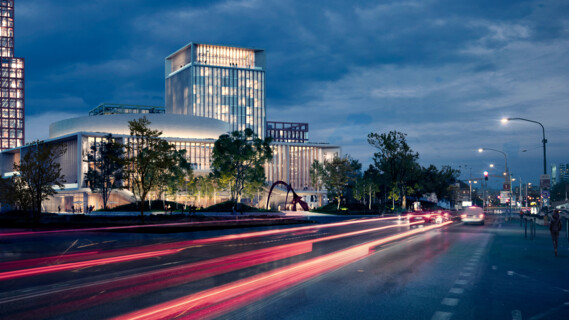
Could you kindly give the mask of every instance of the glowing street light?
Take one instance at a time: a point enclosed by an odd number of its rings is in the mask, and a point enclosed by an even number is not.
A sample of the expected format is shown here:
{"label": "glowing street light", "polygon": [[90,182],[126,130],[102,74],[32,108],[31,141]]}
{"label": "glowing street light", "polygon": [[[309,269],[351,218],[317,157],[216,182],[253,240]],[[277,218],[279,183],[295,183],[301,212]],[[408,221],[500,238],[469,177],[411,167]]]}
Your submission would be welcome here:
{"label": "glowing street light", "polygon": [[509,121],[513,120],[517,120],[535,123],[540,125],[542,128],[543,140],[542,138],[543,148],[543,174],[546,175],[547,173],[547,167],[546,162],[547,164],[546,157],[546,146],[547,140],[545,137],[545,131],[544,127],[540,122],[532,120],[521,118],[504,118],[500,121],[505,124]]}

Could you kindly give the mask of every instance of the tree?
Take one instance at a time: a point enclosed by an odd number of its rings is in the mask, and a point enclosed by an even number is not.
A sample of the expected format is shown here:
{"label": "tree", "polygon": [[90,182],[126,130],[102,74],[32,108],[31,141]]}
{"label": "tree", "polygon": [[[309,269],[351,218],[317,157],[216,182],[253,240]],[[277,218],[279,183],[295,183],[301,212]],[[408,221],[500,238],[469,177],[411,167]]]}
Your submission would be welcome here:
{"label": "tree", "polygon": [[232,201],[236,203],[241,201],[241,196],[246,184],[251,184],[256,185],[264,183],[265,179],[264,168],[264,164],[272,159],[272,152],[270,145],[272,140],[269,136],[264,139],[258,138],[251,129],[248,128],[243,131],[235,131],[231,133],[221,135],[214,145],[212,153],[212,163],[211,165],[214,176],[219,179],[221,184],[229,186]]}
{"label": "tree", "polygon": [[324,183],[328,191],[329,197],[338,200],[337,210],[339,210],[342,197],[344,196],[346,188],[350,182],[354,181],[358,174],[358,170],[362,167],[357,160],[352,159],[348,156],[342,158],[338,157],[334,157],[331,161],[324,161]]}
{"label": "tree", "polygon": [[[215,176],[214,178],[212,174],[205,176],[197,176],[190,180],[188,184],[188,192],[193,195],[197,197],[197,206],[202,204],[201,200],[202,196],[207,199],[211,199],[215,195],[217,187]],[[207,201],[206,199],[206,205]]]}
{"label": "tree", "polygon": [[24,182],[20,176],[15,175],[8,178],[0,178],[0,203],[8,204],[15,209],[25,211],[30,209],[32,202],[31,197]]}
{"label": "tree", "polygon": [[15,179],[15,186],[20,198],[29,200],[34,222],[39,222],[42,201],[47,199],[56,193],[54,186],[58,186],[61,190],[65,181],[61,166],[58,160],[66,151],[65,145],[58,144],[54,145],[49,145],[41,141],[37,140],[23,149],[23,153],[19,164],[14,163],[13,167],[15,171],[19,172],[19,177]]}
{"label": "tree", "polygon": [[[177,164],[163,170],[160,174],[156,188],[161,198],[164,193],[171,195],[177,194],[178,190],[184,186],[191,180],[193,172],[191,164],[185,158],[186,149],[178,150],[173,149],[171,155],[172,161]],[[165,206],[165,199],[163,198],[163,206]]]}
{"label": "tree", "polygon": [[[309,170],[309,174],[311,185],[315,188],[318,193],[323,184],[323,179],[325,175],[325,169],[322,163],[321,164],[318,160],[314,160]],[[322,197],[319,193],[318,198],[318,206],[321,207],[322,205]]]}
{"label": "tree", "polygon": [[88,170],[85,174],[85,181],[93,193],[100,193],[102,197],[103,207],[106,211],[111,192],[115,189],[123,189],[121,184],[124,177],[124,167],[125,163],[124,154],[124,146],[113,138],[111,133],[102,138],[100,142],[96,142],[92,144],[88,153],[87,153],[85,162],[89,165]]}
{"label": "tree", "polygon": [[378,170],[384,174],[391,185],[395,189],[399,192],[402,200],[402,207],[406,208],[406,196],[413,186],[412,181],[420,168],[417,162],[419,155],[410,148],[406,141],[406,134],[396,131],[381,134],[373,133],[368,134],[368,143],[378,149],[373,158],[374,164]]}
{"label": "tree", "polygon": [[185,159],[183,159],[183,152],[176,151],[175,147],[160,137],[163,133],[158,130],[149,129],[151,122],[145,117],[136,120],[129,121],[130,134],[132,137],[127,145],[127,151],[128,155],[126,159],[127,167],[127,171],[130,187],[135,196],[138,197],[141,221],[144,223],[144,203],[150,191],[156,188],[159,184],[164,182],[164,177],[170,174],[174,175]]}
{"label": "tree", "polygon": [[385,183],[383,177],[378,170],[374,166],[370,165],[363,175],[363,179],[365,191],[369,198],[368,206],[369,204],[369,210],[373,209],[372,208],[372,202],[378,192],[379,192],[385,187]]}

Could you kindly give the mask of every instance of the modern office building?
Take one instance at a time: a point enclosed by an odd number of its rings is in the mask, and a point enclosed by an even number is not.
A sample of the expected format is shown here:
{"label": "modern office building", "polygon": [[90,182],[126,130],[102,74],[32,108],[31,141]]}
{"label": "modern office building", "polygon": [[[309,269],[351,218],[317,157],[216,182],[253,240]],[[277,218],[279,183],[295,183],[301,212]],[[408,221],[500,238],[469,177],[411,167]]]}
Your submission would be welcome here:
{"label": "modern office building", "polygon": [[265,132],[265,50],[192,43],[192,42],[177,51],[166,58],[165,71],[165,107],[167,113],[205,117],[221,120],[230,124],[231,131],[241,131],[247,128],[252,129],[259,137],[264,138]]}
{"label": "modern office building", "polygon": [[0,72],[0,151],[21,146],[24,144],[25,133],[24,110],[24,59],[14,57],[14,0],[2,0],[0,3],[0,57],[1,61]]}

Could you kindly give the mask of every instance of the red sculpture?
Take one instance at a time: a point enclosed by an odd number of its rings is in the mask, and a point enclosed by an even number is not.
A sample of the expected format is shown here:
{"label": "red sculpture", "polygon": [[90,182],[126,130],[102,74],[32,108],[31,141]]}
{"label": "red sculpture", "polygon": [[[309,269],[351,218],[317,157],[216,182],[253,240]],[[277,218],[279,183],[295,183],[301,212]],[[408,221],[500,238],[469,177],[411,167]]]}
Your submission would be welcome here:
{"label": "red sculpture", "polygon": [[270,189],[267,200],[267,204],[266,206],[268,210],[269,206],[270,197],[274,187],[279,184],[281,184],[287,187],[287,194],[285,198],[285,203],[286,205],[288,199],[288,195],[291,190],[293,194],[293,198],[291,203],[292,205],[292,211],[296,211],[296,205],[299,204],[302,208],[305,211],[309,211],[309,207],[307,203],[301,199],[303,198],[299,196],[298,196],[290,185],[282,181],[276,181],[272,186]]}

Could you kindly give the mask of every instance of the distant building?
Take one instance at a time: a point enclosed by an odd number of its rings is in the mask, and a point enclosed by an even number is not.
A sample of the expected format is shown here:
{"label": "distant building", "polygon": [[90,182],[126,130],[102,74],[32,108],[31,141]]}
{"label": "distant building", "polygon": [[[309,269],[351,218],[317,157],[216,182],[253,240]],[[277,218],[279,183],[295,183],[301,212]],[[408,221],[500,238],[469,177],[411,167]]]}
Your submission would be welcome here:
{"label": "distant building", "polygon": [[560,165],[559,166],[559,182],[569,182],[569,164],[562,164]]}
{"label": "distant building", "polygon": [[24,109],[24,59],[14,57],[14,0],[2,0],[0,3],[0,57],[1,61],[0,76],[0,151],[21,146],[24,144],[25,134]]}
{"label": "distant building", "polygon": [[558,164],[552,164],[551,169],[551,178],[552,184],[562,183],[563,182],[568,183],[569,181],[569,163],[565,164],[556,165]]}

